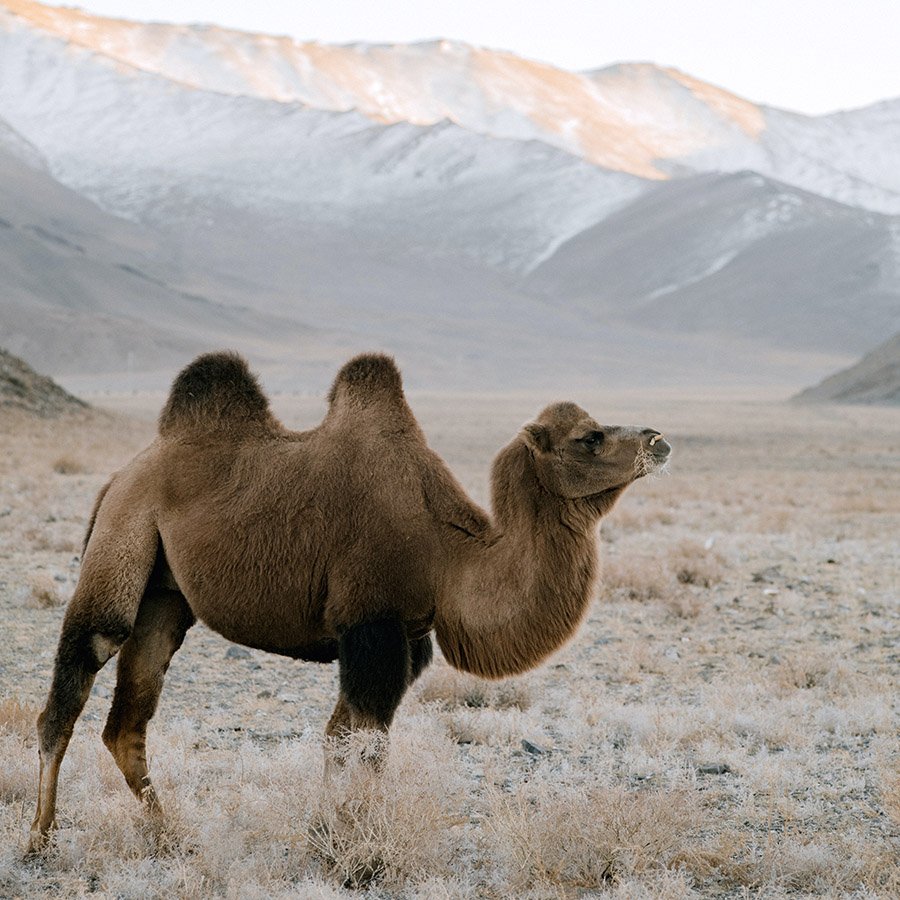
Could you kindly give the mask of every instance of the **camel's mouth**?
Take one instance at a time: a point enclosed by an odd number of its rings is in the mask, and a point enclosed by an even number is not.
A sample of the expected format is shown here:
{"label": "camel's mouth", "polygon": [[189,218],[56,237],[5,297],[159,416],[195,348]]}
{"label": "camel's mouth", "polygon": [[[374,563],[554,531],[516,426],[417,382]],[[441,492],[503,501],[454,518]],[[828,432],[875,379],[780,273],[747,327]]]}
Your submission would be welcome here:
{"label": "camel's mouth", "polygon": [[671,447],[661,434],[656,434],[651,437],[646,446],[642,444],[637,452],[634,463],[635,478],[654,474],[658,475],[666,472],[671,452]]}

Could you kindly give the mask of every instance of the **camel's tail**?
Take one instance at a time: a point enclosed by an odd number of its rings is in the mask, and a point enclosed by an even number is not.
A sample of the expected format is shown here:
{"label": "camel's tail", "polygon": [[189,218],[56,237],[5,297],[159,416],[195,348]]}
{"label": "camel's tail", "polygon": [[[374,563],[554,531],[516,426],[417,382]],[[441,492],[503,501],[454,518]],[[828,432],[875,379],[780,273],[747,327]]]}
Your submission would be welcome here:
{"label": "camel's tail", "polygon": [[267,426],[273,422],[267,399],[246,362],[240,355],[229,351],[201,355],[181,371],[174,381],[168,400],[160,415],[159,430],[163,436],[185,430],[212,430],[242,428],[255,424]]}

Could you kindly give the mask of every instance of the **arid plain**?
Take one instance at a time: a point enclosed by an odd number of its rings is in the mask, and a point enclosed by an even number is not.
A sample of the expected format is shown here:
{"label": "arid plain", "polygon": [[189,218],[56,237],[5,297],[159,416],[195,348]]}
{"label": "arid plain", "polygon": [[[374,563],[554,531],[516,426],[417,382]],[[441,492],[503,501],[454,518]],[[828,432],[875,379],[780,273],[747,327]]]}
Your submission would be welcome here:
{"label": "arid plain", "polygon": [[[100,673],[62,768],[57,838],[41,860],[22,862],[38,782],[34,719],[46,695],[63,609],[77,578],[81,539],[94,496],[108,475],[151,439],[160,397],[94,397],[109,409],[48,420],[0,409],[0,685],[0,895],[7,897],[485,897],[894,897],[900,894],[900,601],[900,408],[792,406],[777,402],[573,396],[602,422],[651,426],[664,431],[675,449],[668,474],[634,484],[600,529],[603,581],[585,624],[567,648],[527,676],[493,684],[456,673],[438,658],[400,707],[384,774],[350,766],[326,789],[323,783],[321,736],[336,694],[337,669],[238,649],[198,624],[174,658],[149,736],[152,773],[169,818],[164,833],[150,831],[100,737],[116,675],[113,661]],[[429,439],[477,501],[487,505],[487,473],[494,453],[551,397],[411,395],[410,401]],[[280,396],[273,403],[286,423],[300,429],[317,423],[324,407],[318,399]]]}

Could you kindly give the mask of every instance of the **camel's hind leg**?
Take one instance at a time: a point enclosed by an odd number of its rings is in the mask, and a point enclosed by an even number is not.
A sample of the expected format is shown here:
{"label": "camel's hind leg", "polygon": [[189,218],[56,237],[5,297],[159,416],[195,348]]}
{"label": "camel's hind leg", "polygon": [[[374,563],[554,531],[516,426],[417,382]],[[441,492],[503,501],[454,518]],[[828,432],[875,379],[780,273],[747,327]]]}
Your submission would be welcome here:
{"label": "camel's hind leg", "polygon": [[38,739],[40,763],[37,809],[32,825],[29,854],[41,850],[54,823],[59,769],[77,720],[89,695],[96,673],[128,638],[156,555],[158,539],[153,523],[134,521],[122,526],[113,544],[98,541],[86,557],[78,585],[64,617],[47,704],[38,719]]}
{"label": "camel's hind leg", "polygon": [[149,777],[146,755],[146,731],[149,721],[155,712],[166,672],[173,655],[181,645],[186,632],[195,619],[181,592],[151,586],[143,597],[131,635],[122,647],[118,658],[117,681],[112,705],[103,734],[103,741],[112,754],[133,793],[144,802],[152,815],[161,817],[161,808]]}

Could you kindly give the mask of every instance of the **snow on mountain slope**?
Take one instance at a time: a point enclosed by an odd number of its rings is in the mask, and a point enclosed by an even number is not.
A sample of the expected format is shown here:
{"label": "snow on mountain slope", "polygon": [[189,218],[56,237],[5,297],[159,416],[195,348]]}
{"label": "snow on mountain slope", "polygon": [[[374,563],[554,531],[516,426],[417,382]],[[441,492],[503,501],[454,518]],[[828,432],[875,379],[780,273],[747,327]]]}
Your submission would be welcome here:
{"label": "snow on mountain slope", "polygon": [[301,343],[310,333],[298,323],[266,316],[211,301],[208,295],[220,292],[222,286],[207,274],[173,262],[173,254],[160,237],[144,227],[114,217],[53,180],[49,173],[33,168],[0,147],[0,270],[3,282],[0,325],[0,345],[49,371],[121,371],[178,365],[186,356],[222,343],[242,345],[264,357],[277,353],[275,336]]}
{"label": "snow on mountain slope", "polygon": [[562,296],[603,321],[620,320],[669,331],[761,339],[767,346],[837,352],[861,352],[900,326],[900,271],[897,236],[900,232],[900,219],[844,206],[751,173],[694,177],[666,183],[565,244],[531,273],[525,284],[545,296]]}
{"label": "snow on mountain slope", "polygon": [[0,118],[0,150],[5,152],[22,161],[32,168],[41,169],[46,169],[46,161],[36,148],[6,122]]}
{"label": "snow on mountain slope", "polygon": [[446,119],[476,134],[519,140],[539,140],[606,168],[650,179],[701,172],[753,170],[837,200],[885,212],[900,212],[900,168],[891,162],[897,155],[896,111],[887,118],[880,107],[813,119],[762,107],[678,71],[645,64],[620,65],[587,73],[569,72],[500,52],[446,40],[407,45],[327,45],[198,25],[145,24],[92,16],[78,10],[46,7],[31,0],[0,0],[0,30],[39,32],[126,66],[161,75],[180,86],[291,103],[332,111],[355,110],[375,122],[432,125]]}
{"label": "snow on mountain slope", "polygon": [[[673,69],[634,64],[609,67],[589,74],[607,100],[614,97],[635,116],[643,116],[645,132],[669,135],[672,151],[662,154],[656,165],[674,176],[696,173],[754,171],[836,201],[891,214],[900,213],[900,100],[888,101],[868,108],[822,117],[809,117],[772,108],[759,107]],[[672,136],[689,135],[680,145]]]}
{"label": "snow on mountain slope", "polygon": [[398,245],[425,248],[431,253],[468,255],[502,268],[521,269],[532,266],[568,237],[591,225],[638,194],[648,184],[632,176],[609,172],[540,142],[500,140],[479,135],[446,121],[430,126],[377,124],[357,113],[335,113],[287,103],[186,88],[32,29],[15,25],[11,31],[0,28],[0,112],[42,152],[56,178],[118,213],[161,224],[202,219],[204,205],[230,205],[300,222],[351,223],[356,231],[376,233]]}
{"label": "snow on mountain slope", "polygon": [[670,110],[666,127],[654,127],[634,99],[612,89],[598,90],[593,78],[515,56],[448,40],[393,46],[358,44],[338,46],[228,30],[212,26],[144,24],[91,16],[78,10],[52,8],[27,0],[1,0],[8,16],[76,45],[187,86],[227,93],[303,104],[334,111],[356,110],[377,122],[430,125],[447,118],[469,130],[498,137],[541,140],[604,167],[647,178],[666,177],[655,161],[699,149],[736,129],[755,137],[764,126],[762,112],[750,103],[674,73],[690,103],[706,110],[705,126],[697,130],[679,121],[677,110]]}

